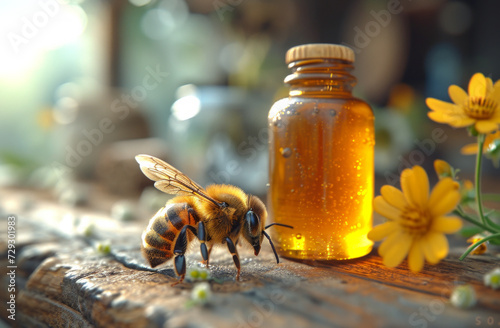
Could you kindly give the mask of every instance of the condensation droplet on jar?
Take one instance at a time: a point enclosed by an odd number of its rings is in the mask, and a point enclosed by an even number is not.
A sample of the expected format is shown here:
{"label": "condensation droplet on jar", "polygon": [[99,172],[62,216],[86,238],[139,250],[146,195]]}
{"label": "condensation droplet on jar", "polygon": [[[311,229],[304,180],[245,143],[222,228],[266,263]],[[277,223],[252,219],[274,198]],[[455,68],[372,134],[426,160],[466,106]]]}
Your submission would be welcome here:
{"label": "condensation droplet on jar", "polygon": [[280,148],[280,152],[283,157],[287,158],[291,156],[292,154],[292,150],[288,147],[282,148],[284,147]]}

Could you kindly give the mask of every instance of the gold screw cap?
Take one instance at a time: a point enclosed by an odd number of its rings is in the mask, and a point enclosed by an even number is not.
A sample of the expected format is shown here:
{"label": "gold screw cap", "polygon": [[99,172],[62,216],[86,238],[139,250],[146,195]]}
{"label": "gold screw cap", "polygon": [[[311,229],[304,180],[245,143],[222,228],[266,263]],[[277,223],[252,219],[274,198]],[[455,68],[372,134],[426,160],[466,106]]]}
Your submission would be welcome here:
{"label": "gold screw cap", "polygon": [[346,46],[334,44],[308,44],[297,46],[292,48],[287,51],[285,60],[287,65],[288,64],[294,61],[308,59],[316,59],[323,58],[338,59],[347,61],[354,62],[355,58],[354,51],[350,48]]}

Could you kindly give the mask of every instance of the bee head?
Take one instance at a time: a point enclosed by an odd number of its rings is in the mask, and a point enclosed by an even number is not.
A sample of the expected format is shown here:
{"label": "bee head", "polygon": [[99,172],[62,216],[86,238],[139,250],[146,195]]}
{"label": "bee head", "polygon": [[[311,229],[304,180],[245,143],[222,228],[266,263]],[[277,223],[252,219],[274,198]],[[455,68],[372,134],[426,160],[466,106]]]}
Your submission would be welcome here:
{"label": "bee head", "polygon": [[258,255],[260,251],[263,238],[262,232],[265,227],[265,222],[267,218],[267,212],[265,206],[261,200],[257,197],[249,194],[246,208],[246,212],[244,216],[242,234],[249,244],[253,247],[255,255]]}
{"label": "bee head", "polygon": [[244,223],[243,236],[253,247],[255,255],[258,255],[260,251],[262,242],[265,236],[267,238],[270,244],[278,264],[279,262],[279,258],[275,248],[270,237],[264,230],[274,225],[289,228],[294,228],[291,226],[280,223],[272,223],[266,226],[267,212],[265,206],[261,200],[254,196],[249,196],[248,203],[248,210],[245,215]]}
{"label": "bee head", "polygon": [[247,239],[254,249],[255,255],[258,255],[260,251],[262,239],[261,236],[261,221],[259,216],[251,209],[245,214],[245,224],[244,222],[245,230],[245,235]]}

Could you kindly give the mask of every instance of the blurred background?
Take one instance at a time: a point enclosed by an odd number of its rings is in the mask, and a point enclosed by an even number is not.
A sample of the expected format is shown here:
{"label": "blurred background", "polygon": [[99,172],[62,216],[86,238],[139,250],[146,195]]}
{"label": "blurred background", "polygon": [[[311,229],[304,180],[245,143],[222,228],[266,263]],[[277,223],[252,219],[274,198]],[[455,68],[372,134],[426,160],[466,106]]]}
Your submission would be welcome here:
{"label": "blurred background", "polygon": [[[272,103],[288,93],[282,81],[289,72],[283,59],[288,48],[305,43],[336,43],[351,46],[356,53],[357,96],[369,101],[376,113],[376,154],[377,194],[381,183],[397,185],[402,168],[422,164],[431,175],[434,158],[444,159],[462,170],[461,177],[472,178],[475,157],[460,155],[460,147],[475,141],[466,131],[434,123],[427,117],[426,96],[449,101],[447,90],[451,83],[466,88],[470,77],[478,71],[495,80],[500,79],[500,1],[397,0],[315,1],[279,0],[29,0],[0,2],[0,19],[3,36],[0,41],[0,185],[53,188],[61,201],[73,204],[85,202],[88,182],[95,183],[106,192],[123,197],[137,197],[145,186],[153,185],[142,174],[133,158],[136,154],[145,153],[163,158],[203,185],[210,183],[228,183],[241,186],[248,192],[264,196],[267,188],[267,113]],[[484,161],[485,176],[499,176],[491,161]],[[498,185],[485,177],[484,189],[498,191]]]}

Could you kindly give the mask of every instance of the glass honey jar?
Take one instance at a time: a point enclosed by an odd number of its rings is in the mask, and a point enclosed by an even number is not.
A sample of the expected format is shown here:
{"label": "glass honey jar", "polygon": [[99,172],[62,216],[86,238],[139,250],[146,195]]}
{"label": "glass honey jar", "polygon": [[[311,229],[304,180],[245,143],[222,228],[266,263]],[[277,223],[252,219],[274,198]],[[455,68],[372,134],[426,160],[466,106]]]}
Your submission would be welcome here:
{"label": "glass honey jar", "polygon": [[286,62],[292,72],[283,81],[289,85],[289,96],[276,102],[269,111],[269,183],[268,204],[270,217],[274,222],[292,225],[294,230],[276,226],[273,230],[273,238],[281,255],[289,258],[327,260],[339,260],[357,258],[370,253],[373,243],[366,237],[372,226],[372,208],[374,181],[374,113],[367,103],[352,96],[352,90],[357,80],[351,73],[354,61],[354,52],[348,47],[330,44],[309,44],[291,48],[286,55]]}

